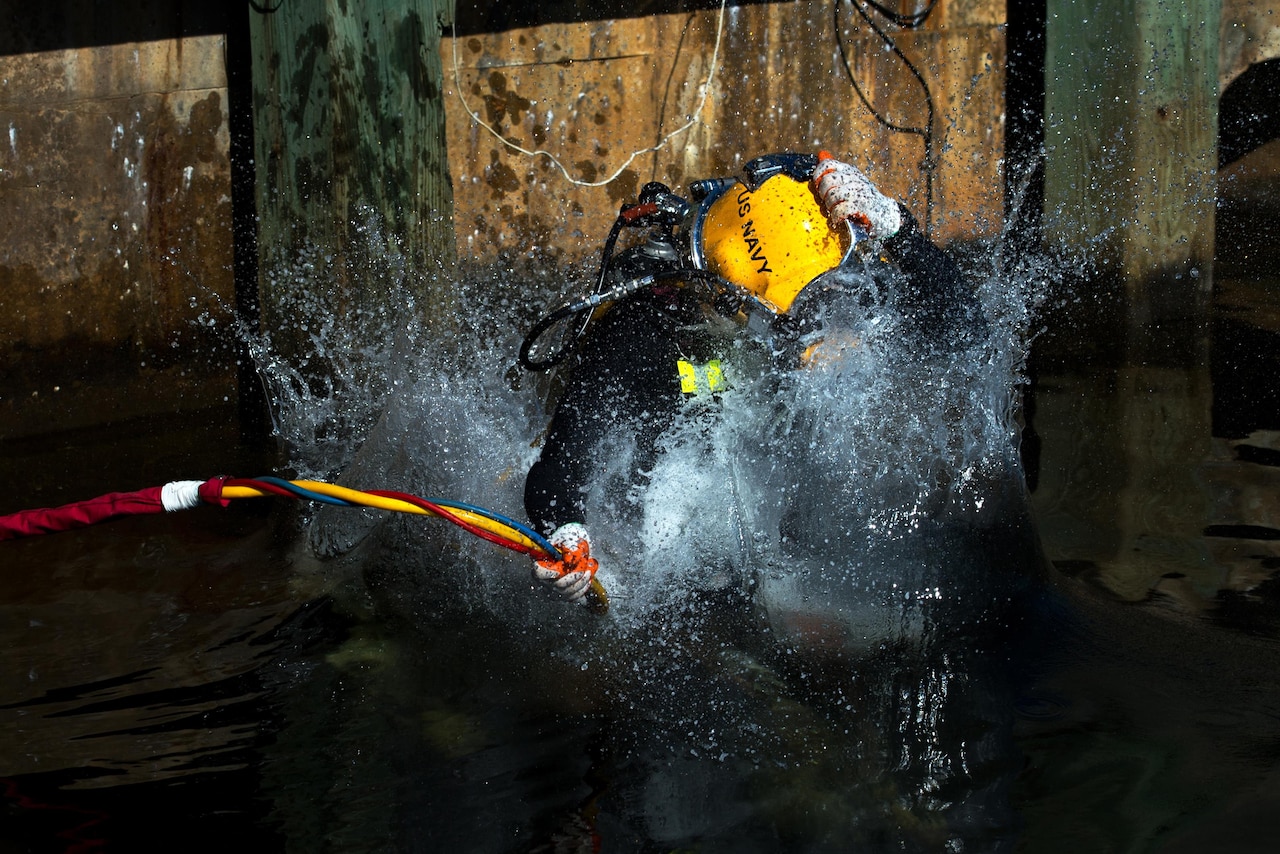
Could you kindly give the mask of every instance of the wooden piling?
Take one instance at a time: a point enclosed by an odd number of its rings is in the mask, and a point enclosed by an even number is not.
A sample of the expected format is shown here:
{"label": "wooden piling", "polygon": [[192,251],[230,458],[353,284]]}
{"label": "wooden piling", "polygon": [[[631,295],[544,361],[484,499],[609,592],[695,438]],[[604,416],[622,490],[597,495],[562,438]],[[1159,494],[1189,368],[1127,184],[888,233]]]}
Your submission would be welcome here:
{"label": "wooden piling", "polygon": [[[400,269],[424,292],[423,304],[444,309],[444,299],[432,290],[431,272],[449,266],[453,261],[452,195],[446,154],[439,51],[440,29],[450,7],[447,0],[374,0],[340,5],[316,0],[293,0],[251,10],[259,243],[267,268],[311,247],[321,248],[330,285],[346,289],[345,299],[354,305],[377,303]],[[263,275],[264,317],[271,328],[282,311],[270,275]],[[369,274],[370,263],[383,263],[382,276]]]}
{"label": "wooden piling", "polygon": [[1099,267],[1120,272],[1129,281],[1186,274],[1207,291],[1213,247],[1216,176],[1218,49],[1222,0],[1049,0],[1046,41],[1046,124],[1045,231],[1050,241],[1081,252]]}
{"label": "wooden piling", "polygon": [[[1217,145],[1218,46],[1221,0],[1047,0],[1044,236],[1069,267],[1082,270],[1075,316],[1051,319],[1065,348],[1038,350],[1038,421],[1046,425],[1035,506],[1050,558],[1084,567],[1118,595],[1139,601],[1172,573],[1201,589],[1211,589],[1213,569],[1202,535],[1212,512],[1195,462],[1210,457],[1212,386],[1209,375],[1208,312],[1214,240]],[[1089,475],[1081,476],[1080,459],[1088,459]]]}

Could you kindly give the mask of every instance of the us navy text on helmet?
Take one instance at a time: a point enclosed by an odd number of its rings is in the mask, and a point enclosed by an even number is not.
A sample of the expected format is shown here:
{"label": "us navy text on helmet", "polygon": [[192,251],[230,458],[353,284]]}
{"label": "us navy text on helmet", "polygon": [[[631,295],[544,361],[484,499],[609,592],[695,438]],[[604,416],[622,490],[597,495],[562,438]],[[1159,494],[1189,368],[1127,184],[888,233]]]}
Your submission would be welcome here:
{"label": "us navy text on helmet", "polygon": [[[763,274],[775,272],[768,265],[768,260],[761,247],[759,239],[754,236],[756,234],[753,224],[753,220],[746,219],[741,225],[743,238],[750,252],[750,259],[761,263],[756,272]],[[744,188],[737,196],[739,219],[744,219],[751,209],[750,201],[751,193],[750,188]]]}

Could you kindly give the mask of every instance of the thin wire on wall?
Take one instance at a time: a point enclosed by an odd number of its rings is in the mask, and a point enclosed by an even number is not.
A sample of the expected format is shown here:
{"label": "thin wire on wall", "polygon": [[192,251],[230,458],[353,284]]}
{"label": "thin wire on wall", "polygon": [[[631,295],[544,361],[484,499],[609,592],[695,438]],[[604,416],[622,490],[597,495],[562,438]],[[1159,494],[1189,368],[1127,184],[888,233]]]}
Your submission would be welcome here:
{"label": "thin wire on wall", "polygon": [[902,51],[890,35],[877,24],[867,7],[883,16],[891,23],[905,29],[913,29],[922,25],[936,7],[938,0],[934,0],[922,11],[907,15],[897,13],[872,0],[846,0],[868,26],[904,65],[920,85],[926,104],[926,123],[922,126],[903,125],[894,122],[875,107],[855,76],[844,42],[840,37],[840,12],[842,0],[833,2],[833,24],[840,57],[848,77],[858,97],[875,119],[891,131],[921,136],[926,151],[921,164],[926,186],[926,206],[924,228],[926,234],[931,234],[934,202],[934,180],[937,167],[936,144],[934,133],[935,108],[928,84],[921,72]]}
{"label": "thin wire on wall", "polygon": [[[466,101],[462,88],[456,36],[452,39],[452,58],[455,92],[467,115],[507,148],[531,158],[546,157],[572,185],[587,187],[599,187],[607,185],[615,180],[639,157],[662,150],[671,140],[687,131],[699,122],[699,117],[704,107],[719,64],[719,57],[724,27],[727,0],[720,1],[715,41],[706,80],[701,84],[698,103],[687,122],[664,136],[654,145],[633,151],[617,169],[606,178],[596,181],[588,181],[574,177],[556,155],[544,149],[528,149],[510,140],[479,116]],[[456,20],[456,0],[454,1],[454,20]]]}

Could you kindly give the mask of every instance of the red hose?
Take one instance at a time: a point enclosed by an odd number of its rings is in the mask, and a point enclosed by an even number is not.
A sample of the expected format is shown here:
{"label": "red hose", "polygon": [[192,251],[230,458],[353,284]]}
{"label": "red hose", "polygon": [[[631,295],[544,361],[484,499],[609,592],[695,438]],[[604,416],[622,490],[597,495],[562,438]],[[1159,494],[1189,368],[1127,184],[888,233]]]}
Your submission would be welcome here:
{"label": "red hose", "polygon": [[55,507],[27,510],[0,517],[0,541],[41,534],[55,533],[89,526],[127,516],[154,514],[165,512],[161,500],[161,487],[157,486],[131,492],[112,493],[87,500]]}

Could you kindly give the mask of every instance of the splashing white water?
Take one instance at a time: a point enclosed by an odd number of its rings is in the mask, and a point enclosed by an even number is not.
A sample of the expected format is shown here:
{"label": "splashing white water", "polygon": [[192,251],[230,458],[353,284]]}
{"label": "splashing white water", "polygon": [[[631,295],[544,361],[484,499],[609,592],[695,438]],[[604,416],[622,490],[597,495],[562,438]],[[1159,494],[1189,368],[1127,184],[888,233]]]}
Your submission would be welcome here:
{"label": "splashing white water", "polygon": [[[733,587],[751,588],[776,625],[836,625],[840,634],[866,640],[918,632],[929,604],[974,594],[956,588],[955,577],[982,571],[963,564],[947,531],[969,531],[999,518],[1003,500],[1021,493],[1015,414],[1028,328],[1042,289],[1029,278],[1013,283],[992,272],[979,285],[991,333],[963,349],[923,353],[905,348],[894,317],[850,318],[850,341],[803,371],[741,370],[717,407],[680,416],[662,434],[658,462],[637,481],[632,475],[630,437],[617,436],[589,489],[588,513],[615,626],[637,625],[676,601]],[[516,368],[519,340],[543,306],[527,282],[510,273],[473,274],[457,285],[463,308],[448,340],[442,340],[419,315],[394,251],[371,274],[397,280],[396,311],[341,314],[318,282],[323,281],[323,253],[308,253],[276,271],[277,281],[295,282],[293,311],[305,326],[311,351],[287,361],[263,346],[259,361],[272,396],[276,425],[299,472],[362,488],[383,488],[474,503],[521,520],[523,482],[549,415],[544,398],[551,381]],[[567,610],[530,589],[528,560],[429,520],[339,509],[319,511],[309,530],[310,547],[324,556],[345,553],[361,543],[411,577],[468,608],[492,608],[542,621]],[[738,367],[767,363],[759,345],[743,334]]]}

